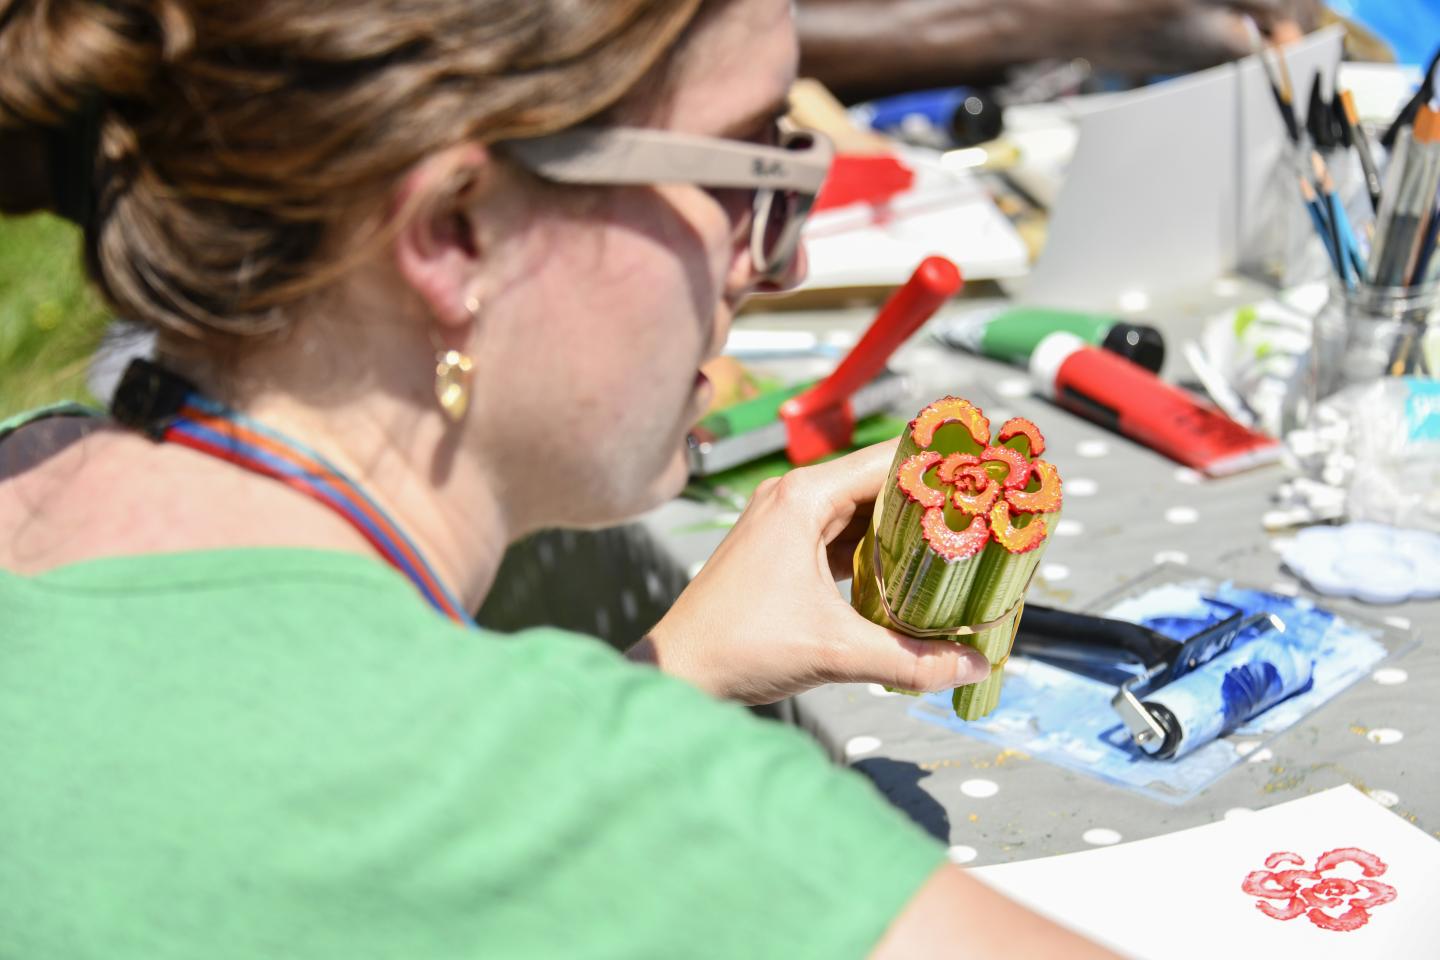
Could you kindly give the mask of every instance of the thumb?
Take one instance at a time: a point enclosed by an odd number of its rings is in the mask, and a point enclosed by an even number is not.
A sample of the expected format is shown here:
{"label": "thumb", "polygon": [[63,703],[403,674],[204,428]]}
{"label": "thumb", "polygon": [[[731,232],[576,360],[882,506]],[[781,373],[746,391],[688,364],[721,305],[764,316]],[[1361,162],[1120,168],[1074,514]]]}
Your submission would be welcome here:
{"label": "thumb", "polygon": [[837,664],[840,674],[832,679],[838,682],[873,682],[900,689],[925,692],[941,691],[981,681],[989,675],[990,665],[984,655],[968,645],[943,639],[928,640],[918,639],[878,626],[847,607],[849,615],[846,625],[842,656]]}

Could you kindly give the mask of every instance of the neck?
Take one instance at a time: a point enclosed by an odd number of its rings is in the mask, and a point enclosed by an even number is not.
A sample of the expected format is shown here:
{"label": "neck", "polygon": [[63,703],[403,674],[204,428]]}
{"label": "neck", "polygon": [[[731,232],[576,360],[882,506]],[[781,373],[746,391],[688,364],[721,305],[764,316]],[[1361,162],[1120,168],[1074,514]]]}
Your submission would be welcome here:
{"label": "neck", "polygon": [[[320,452],[377,502],[411,540],[445,586],[471,614],[478,609],[491,586],[507,543],[513,535],[512,525],[483,463],[456,455],[453,428],[438,414],[407,407],[386,410],[383,399],[357,407],[318,409],[300,404],[282,396],[267,396],[246,404],[244,412],[267,426],[280,431]],[[319,503],[308,502],[315,510],[327,509]]]}

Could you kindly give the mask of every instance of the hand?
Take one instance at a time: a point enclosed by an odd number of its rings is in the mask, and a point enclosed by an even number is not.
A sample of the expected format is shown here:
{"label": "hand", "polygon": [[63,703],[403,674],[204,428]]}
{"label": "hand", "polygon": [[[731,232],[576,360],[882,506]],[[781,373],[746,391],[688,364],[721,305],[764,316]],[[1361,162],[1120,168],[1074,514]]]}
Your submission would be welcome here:
{"label": "hand", "polygon": [[834,581],[850,577],[853,553],[870,520],[874,502],[887,478],[896,445],[893,440],[820,465],[796,469],[780,478],[762,483],[733,529],[665,617],[631,653],[634,659],[648,660],[716,695],[753,704],[772,702],[828,682],[876,682],[914,690],[942,690],[979,681],[989,674],[989,663],[976,650],[953,642],[916,640],[875,625],[857,614],[838,593]]}

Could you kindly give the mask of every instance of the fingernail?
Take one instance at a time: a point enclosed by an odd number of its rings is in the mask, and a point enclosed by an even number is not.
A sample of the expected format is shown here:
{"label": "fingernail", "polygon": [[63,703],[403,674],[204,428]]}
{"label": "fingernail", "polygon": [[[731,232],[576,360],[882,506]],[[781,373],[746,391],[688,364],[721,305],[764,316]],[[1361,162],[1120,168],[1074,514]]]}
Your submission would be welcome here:
{"label": "fingernail", "polygon": [[990,665],[987,659],[977,651],[971,650],[967,648],[959,661],[957,672],[957,685],[964,685],[972,684],[983,680],[989,675]]}

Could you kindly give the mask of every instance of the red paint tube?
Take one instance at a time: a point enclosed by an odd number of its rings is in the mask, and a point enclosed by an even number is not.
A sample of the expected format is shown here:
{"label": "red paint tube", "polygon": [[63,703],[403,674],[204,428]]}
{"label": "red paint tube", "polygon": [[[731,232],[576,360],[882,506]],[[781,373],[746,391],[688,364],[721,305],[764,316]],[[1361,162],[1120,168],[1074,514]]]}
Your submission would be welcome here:
{"label": "red paint tube", "polygon": [[1057,332],[1042,339],[1030,358],[1030,373],[1039,392],[1067,410],[1106,426],[1182,464],[1212,476],[1224,476],[1279,459],[1281,447],[1274,439],[1247,429],[1210,406],[1202,404],[1186,392],[1163,381],[1145,369],[1113,353],[1091,346],[1071,333]]}

